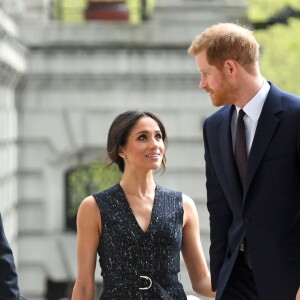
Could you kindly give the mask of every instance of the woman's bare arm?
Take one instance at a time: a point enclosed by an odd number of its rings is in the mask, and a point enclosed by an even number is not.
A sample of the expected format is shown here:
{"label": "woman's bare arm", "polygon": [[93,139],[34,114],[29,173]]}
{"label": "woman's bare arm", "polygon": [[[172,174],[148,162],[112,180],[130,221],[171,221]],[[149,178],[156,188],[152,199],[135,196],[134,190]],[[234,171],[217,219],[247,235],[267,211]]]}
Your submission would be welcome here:
{"label": "woman's bare arm", "polygon": [[93,196],[89,196],[83,200],[78,210],[77,219],[77,268],[78,266],[77,275],[77,279],[76,279],[72,295],[72,300],[94,300],[95,292],[95,288],[94,279],[96,262],[97,252],[101,230],[101,219],[99,209]]}
{"label": "woman's bare arm", "polygon": [[215,298],[215,293],[211,289],[211,279],[210,274],[205,258],[200,239],[200,228],[198,215],[196,207],[194,201],[186,195],[183,195],[184,220],[183,223],[183,240],[182,253],[189,275],[192,285],[194,291],[199,294],[208,297]]}

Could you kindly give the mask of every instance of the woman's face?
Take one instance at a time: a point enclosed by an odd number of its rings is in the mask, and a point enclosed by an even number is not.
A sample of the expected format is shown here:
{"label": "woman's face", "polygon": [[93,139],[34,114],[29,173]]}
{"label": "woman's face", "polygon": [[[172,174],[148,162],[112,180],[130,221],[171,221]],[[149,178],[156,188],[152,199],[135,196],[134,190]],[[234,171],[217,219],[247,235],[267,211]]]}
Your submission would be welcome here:
{"label": "woman's face", "polygon": [[125,164],[125,171],[130,169],[133,170],[142,170],[146,171],[159,169],[161,165],[165,149],[162,134],[160,130],[159,126],[156,121],[149,117],[145,116],[140,118],[130,132],[125,146],[121,147],[119,154],[126,157],[124,158]]}

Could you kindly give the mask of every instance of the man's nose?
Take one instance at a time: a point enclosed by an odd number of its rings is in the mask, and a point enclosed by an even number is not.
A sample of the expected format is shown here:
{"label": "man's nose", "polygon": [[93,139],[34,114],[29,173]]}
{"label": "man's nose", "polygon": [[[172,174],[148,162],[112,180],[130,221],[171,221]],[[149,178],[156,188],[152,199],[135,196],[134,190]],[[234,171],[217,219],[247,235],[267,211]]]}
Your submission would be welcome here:
{"label": "man's nose", "polygon": [[199,83],[199,88],[202,89],[204,89],[206,85],[206,82],[203,78],[202,76]]}

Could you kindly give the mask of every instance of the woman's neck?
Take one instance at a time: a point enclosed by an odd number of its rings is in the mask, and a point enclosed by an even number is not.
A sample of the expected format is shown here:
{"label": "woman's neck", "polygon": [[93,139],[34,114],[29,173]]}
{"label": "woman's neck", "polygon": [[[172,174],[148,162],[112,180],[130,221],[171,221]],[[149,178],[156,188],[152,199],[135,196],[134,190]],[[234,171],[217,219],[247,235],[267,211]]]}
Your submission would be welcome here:
{"label": "woman's neck", "polygon": [[153,193],[155,189],[156,185],[153,176],[152,172],[147,174],[142,176],[142,175],[139,176],[135,174],[130,174],[124,173],[124,174],[120,182],[120,184],[125,193],[129,195],[141,196],[145,196]]}

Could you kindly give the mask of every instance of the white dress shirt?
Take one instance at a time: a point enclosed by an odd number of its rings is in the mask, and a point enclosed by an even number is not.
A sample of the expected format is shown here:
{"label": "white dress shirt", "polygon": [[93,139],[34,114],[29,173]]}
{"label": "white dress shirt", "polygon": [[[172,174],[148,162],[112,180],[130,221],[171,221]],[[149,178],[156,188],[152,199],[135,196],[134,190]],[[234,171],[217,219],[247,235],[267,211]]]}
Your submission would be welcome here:
{"label": "white dress shirt", "polygon": [[[270,89],[269,83],[264,79],[263,84],[261,88],[255,96],[245,105],[243,109],[246,114],[245,114],[244,118],[246,138],[247,150],[247,154],[249,155],[252,144],[254,137],[258,121],[265,101]],[[235,139],[236,125],[238,113],[240,109],[239,107],[236,107],[236,113],[233,113],[231,122],[232,138],[233,150],[234,152]]]}

